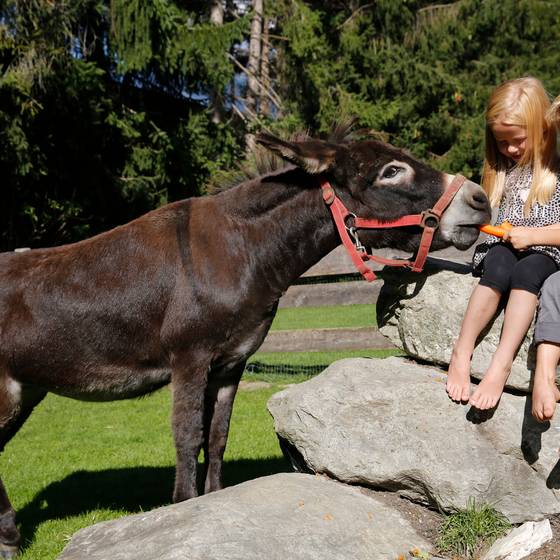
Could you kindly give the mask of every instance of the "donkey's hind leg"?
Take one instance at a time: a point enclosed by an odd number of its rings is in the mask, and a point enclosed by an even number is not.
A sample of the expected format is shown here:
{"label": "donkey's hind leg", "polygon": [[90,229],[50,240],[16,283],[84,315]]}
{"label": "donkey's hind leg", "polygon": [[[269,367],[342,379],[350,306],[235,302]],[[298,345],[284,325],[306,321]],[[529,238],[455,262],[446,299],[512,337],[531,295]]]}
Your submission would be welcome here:
{"label": "donkey's hind leg", "polygon": [[204,443],[205,468],[206,472],[204,493],[208,493],[223,488],[222,477],[223,457],[227,441],[233,404],[241,376],[244,370],[246,361],[243,361],[227,371],[211,372],[209,379],[205,402]]}
{"label": "donkey's hind leg", "polygon": [[[45,397],[46,391],[27,386],[22,386],[0,370],[0,452],[4,450],[5,446],[27,419],[36,405]],[[20,536],[15,523],[15,512],[10,502],[3,483],[0,479],[0,558],[11,558],[17,554]]]}

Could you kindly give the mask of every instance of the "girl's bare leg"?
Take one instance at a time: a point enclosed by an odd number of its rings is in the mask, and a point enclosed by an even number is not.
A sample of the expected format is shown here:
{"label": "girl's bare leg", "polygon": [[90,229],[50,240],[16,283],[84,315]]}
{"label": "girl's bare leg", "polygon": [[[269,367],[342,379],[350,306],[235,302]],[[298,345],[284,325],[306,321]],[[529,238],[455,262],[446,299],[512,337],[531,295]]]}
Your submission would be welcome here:
{"label": "girl's bare leg", "polygon": [[450,398],[457,402],[468,402],[470,395],[470,362],[478,336],[496,312],[501,298],[501,293],[491,287],[477,285],[471,294],[459,336],[454,346],[449,366],[446,390]]}
{"label": "girl's bare leg", "polygon": [[560,400],[560,392],[556,385],[556,369],[560,359],[560,344],[549,342],[541,342],[537,348],[537,358],[532,395],[532,414],[537,421],[544,422],[550,420],[554,415],[556,407],[556,403]]}
{"label": "girl's bare leg", "polygon": [[479,409],[484,410],[493,408],[497,405],[510,372],[514,357],[534,317],[538,299],[536,295],[528,291],[512,288],[505,312],[502,334],[497,348],[492,358],[489,369],[469,400],[469,404]]}

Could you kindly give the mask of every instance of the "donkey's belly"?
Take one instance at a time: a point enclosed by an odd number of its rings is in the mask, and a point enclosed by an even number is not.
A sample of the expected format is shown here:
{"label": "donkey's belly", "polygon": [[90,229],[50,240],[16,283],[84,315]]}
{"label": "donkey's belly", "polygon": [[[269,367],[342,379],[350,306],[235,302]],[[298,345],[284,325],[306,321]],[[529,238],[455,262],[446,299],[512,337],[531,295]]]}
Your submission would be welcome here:
{"label": "donkey's belly", "polygon": [[118,366],[99,366],[93,371],[68,371],[55,375],[51,375],[48,380],[38,381],[41,386],[51,392],[64,396],[81,400],[96,401],[107,401],[133,398],[148,394],[170,383],[171,373],[170,367],[133,368]]}

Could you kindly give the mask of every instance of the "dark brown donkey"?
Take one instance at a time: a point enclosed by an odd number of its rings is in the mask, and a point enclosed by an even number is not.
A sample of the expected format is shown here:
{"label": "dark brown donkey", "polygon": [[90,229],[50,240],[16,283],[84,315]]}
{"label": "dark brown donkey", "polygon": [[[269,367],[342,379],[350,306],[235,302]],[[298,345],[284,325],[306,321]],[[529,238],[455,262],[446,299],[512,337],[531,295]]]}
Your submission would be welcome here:
{"label": "dark brown donkey", "polygon": [[[125,225],[82,242],[54,248],[0,254],[0,445],[2,449],[48,391],[77,399],[102,401],[138,397],[171,382],[173,399],[172,426],[177,454],[174,501],[180,501],[197,495],[196,480],[197,457],[203,448],[206,470],[205,493],[221,488],[221,471],[233,400],[247,359],[262,343],[277,309],[278,300],[295,279],[341,243],[321,194],[320,178],[327,178],[348,209],[360,217],[390,219],[431,208],[452,179],[397,149],[373,140],[354,141],[338,139],[289,142],[262,135],[259,142],[289,161],[290,165],[214,195],[168,204]],[[454,245],[464,250],[478,238],[477,226],[489,220],[489,205],[481,187],[467,180],[446,211],[435,238],[434,249]],[[362,233],[362,241],[369,246],[416,250],[421,235],[418,226]],[[3,486],[0,484],[0,538],[6,558],[15,552],[19,539],[14,512]]]}

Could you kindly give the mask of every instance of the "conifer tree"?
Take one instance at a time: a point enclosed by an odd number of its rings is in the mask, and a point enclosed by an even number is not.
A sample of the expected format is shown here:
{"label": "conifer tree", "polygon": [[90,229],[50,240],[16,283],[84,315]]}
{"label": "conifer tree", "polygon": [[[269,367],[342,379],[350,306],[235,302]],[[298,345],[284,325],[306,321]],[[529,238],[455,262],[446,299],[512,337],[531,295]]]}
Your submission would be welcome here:
{"label": "conifer tree", "polygon": [[[63,1],[0,0],[0,169],[4,202],[0,208],[0,249],[55,244],[79,239],[123,222],[166,201],[204,193],[210,177],[222,170],[235,167],[245,155],[245,135],[263,127],[283,134],[302,129],[317,133],[326,132],[343,114],[356,116],[359,124],[392,143],[408,149],[440,168],[478,178],[482,159],[483,111],[490,90],[503,80],[529,74],[540,78],[553,96],[560,94],[560,0],[350,0],[278,0],[269,3],[262,0],[83,0]],[[248,60],[252,34],[260,51]]]}

